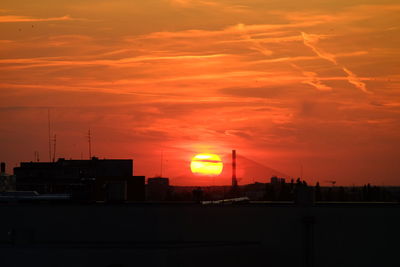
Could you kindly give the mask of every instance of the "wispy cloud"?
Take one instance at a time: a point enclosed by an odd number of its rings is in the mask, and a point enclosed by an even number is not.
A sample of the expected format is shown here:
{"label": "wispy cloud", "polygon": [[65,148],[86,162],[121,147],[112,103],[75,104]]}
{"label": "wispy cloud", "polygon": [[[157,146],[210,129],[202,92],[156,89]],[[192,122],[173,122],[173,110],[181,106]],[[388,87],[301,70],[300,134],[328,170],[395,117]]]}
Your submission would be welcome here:
{"label": "wispy cloud", "polygon": [[347,73],[348,74],[347,79],[348,77],[348,82],[352,84],[356,87],[358,88],[365,93],[370,94],[371,92],[367,90],[366,85],[364,82],[362,82],[358,76],[346,68],[347,67],[342,67],[343,71]]}
{"label": "wispy cloud", "polygon": [[[286,62],[305,61],[310,61],[319,59],[319,57],[317,56],[290,56],[286,57],[280,57],[265,59],[260,59],[260,60],[253,62],[256,63],[271,63]],[[352,57],[366,55],[369,53],[366,51],[354,51],[356,52],[344,53],[340,53],[335,56],[337,57]]]}
{"label": "wispy cloud", "polygon": [[227,4],[220,1],[200,0],[168,0],[168,2],[172,4],[174,6],[186,8],[198,8],[217,9],[221,11],[233,13],[237,13],[249,11],[249,9],[246,5],[240,4]]}
{"label": "wispy cloud", "polygon": [[305,75],[308,79],[304,81],[303,82],[303,83],[308,84],[314,87],[319,90],[324,91],[328,91],[332,90],[332,88],[322,83],[318,76],[315,72],[306,71],[302,71],[303,75]]}
{"label": "wispy cloud", "polygon": [[352,72],[347,68],[343,66],[338,63],[335,56],[317,47],[318,42],[323,36],[316,35],[312,34],[308,34],[304,32],[301,32],[303,39],[304,44],[309,47],[321,58],[331,62],[332,63],[337,66],[340,66],[345,73],[347,74],[347,78],[348,82],[365,93],[372,93],[366,89],[366,84],[362,82],[358,76]]}
{"label": "wispy cloud", "polygon": [[318,48],[316,45],[320,39],[324,38],[324,36],[312,34],[306,34],[305,32],[301,32],[304,44],[313,50],[318,56],[331,62],[336,65],[338,64],[336,60],[334,55],[324,51],[323,50]]}
{"label": "wispy cloud", "polygon": [[292,63],[291,62],[291,66],[296,69],[300,71],[307,79],[303,81],[302,82],[302,83],[307,84],[321,91],[331,91],[332,89],[332,88],[322,83],[321,79],[318,77],[317,73],[309,71],[306,71],[302,69],[298,66]]}
{"label": "wispy cloud", "polygon": [[7,15],[5,16],[0,16],[0,23],[20,22],[37,22],[56,21],[60,21],[77,20],[67,15],[61,17],[41,18],[36,18],[25,16],[21,16]]}
{"label": "wispy cloud", "polygon": [[142,56],[125,58],[113,59],[106,59],[84,60],[68,60],[64,58],[60,57],[44,58],[34,58],[4,59],[0,59],[0,64],[18,65],[13,67],[8,66],[8,68],[32,68],[50,66],[83,66],[87,65],[124,66],[128,64],[135,63],[150,61],[160,61],[183,60],[194,60],[209,59],[221,57],[228,56],[223,54],[214,54],[210,55],[188,55],[166,56]]}
{"label": "wispy cloud", "polygon": [[246,26],[243,24],[238,24],[237,26],[239,31],[243,37],[243,38],[251,44],[250,48],[255,50],[266,56],[270,56],[273,52],[270,50],[265,48],[257,39],[253,39],[247,32],[246,30]]}

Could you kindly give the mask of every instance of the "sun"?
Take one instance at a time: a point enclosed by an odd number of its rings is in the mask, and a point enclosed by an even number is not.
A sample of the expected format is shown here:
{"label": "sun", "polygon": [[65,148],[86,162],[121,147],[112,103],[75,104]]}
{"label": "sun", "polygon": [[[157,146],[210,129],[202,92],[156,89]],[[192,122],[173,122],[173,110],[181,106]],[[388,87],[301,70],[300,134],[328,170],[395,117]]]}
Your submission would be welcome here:
{"label": "sun", "polygon": [[223,163],[221,159],[218,155],[214,154],[201,153],[203,154],[198,154],[192,158],[190,166],[191,168],[192,173],[199,175],[218,176],[216,175],[222,174],[221,173],[223,169]]}

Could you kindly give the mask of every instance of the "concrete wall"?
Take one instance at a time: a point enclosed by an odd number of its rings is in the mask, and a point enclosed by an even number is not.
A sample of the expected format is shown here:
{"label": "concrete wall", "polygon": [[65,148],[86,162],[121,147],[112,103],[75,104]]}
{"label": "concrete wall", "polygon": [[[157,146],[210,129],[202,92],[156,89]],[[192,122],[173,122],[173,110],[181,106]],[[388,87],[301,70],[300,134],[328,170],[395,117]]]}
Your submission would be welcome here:
{"label": "concrete wall", "polygon": [[400,205],[332,205],[312,207],[299,207],[288,205],[275,205],[204,206],[192,204],[144,204],[102,205],[78,205],[20,204],[0,206],[0,258],[2,267],[21,266],[78,266],[103,266],[257,266],[399,266],[400,262],[397,255],[400,241]]}

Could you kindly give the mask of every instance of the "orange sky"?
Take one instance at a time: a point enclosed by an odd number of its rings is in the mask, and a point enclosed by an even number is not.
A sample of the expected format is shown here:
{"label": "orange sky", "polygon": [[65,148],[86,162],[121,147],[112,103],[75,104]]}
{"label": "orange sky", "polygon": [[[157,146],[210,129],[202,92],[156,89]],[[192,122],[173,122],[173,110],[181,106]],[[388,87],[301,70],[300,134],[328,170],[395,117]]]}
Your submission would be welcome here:
{"label": "orange sky", "polygon": [[270,174],[265,165],[290,176],[299,176],[303,165],[303,175],[309,182],[336,180],[340,184],[400,184],[400,4],[396,1],[365,1],[324,0],[302,1],[284,0],[224,1],[166,0],[133,1],[127,0],[103,1],[55,1],[45,0],[29,1],[3,0],[0,9],[0,160],[8,162],[8,172],[21,161],[34,160],[34,151],[39,151],[41,160],[48,160],[47,125],[47,109],[51,108],[52,132],[57,135],[57,156],[68,158],[88,157],[86,131],[91,128],[93,139],[93,153],[102,158],[134,158],[136,175],[159,175],[161,150],[164,158],[163,174],[171,178],[171,184],[229,184],[230,168],[226,165],[222,176],[215,179],[190,176],[189,160],[197,153],[210,152],[219,154],[228,165],[232,148],[245,158],[238,161],[240,183],[268,181]]}

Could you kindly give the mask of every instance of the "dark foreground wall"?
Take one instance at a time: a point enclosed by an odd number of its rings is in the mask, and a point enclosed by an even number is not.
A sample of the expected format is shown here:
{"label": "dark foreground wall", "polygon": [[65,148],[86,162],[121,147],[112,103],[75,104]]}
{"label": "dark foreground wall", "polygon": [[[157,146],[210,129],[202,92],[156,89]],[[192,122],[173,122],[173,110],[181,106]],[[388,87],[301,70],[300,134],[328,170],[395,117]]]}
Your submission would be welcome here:
{"label": "dark foreground wall", "polygon": [[276,266],[400,266],[399,250],[400,246],[400,207],[396,205],[334,205],[303,208],[289,205],[284,206],[258,205],[220,206],[204,206],[189,204],[63,205],[30,204],[0,205],[0,267],[19,266],[63,267],[68,266],[80,267],[164,266]]}

